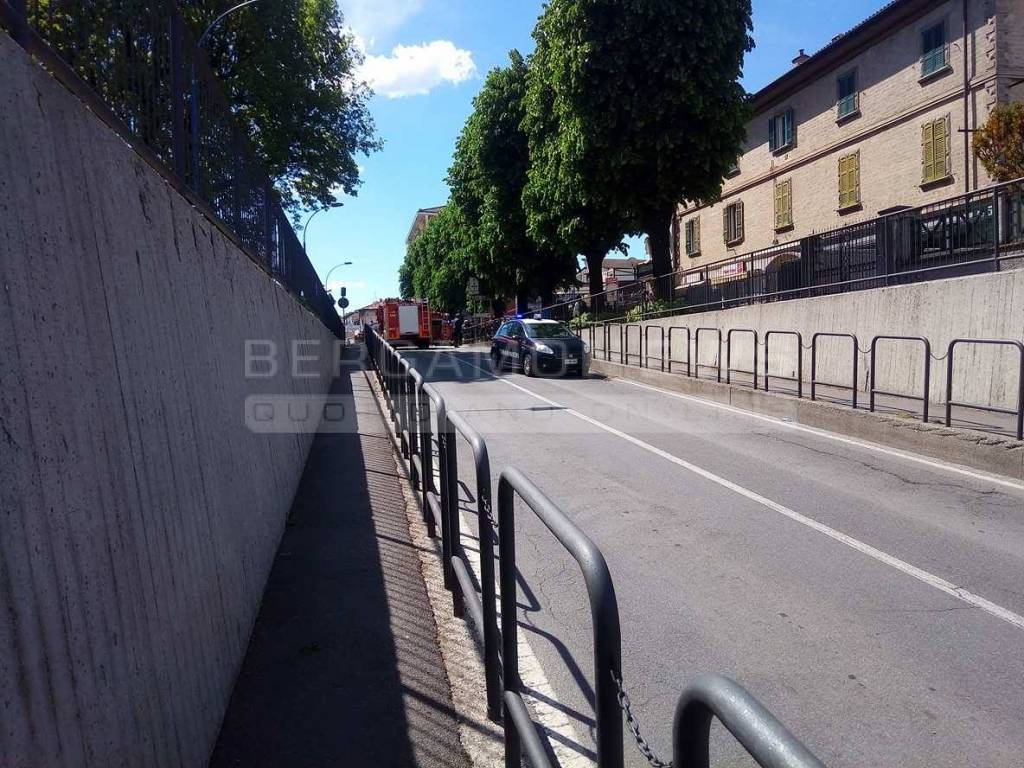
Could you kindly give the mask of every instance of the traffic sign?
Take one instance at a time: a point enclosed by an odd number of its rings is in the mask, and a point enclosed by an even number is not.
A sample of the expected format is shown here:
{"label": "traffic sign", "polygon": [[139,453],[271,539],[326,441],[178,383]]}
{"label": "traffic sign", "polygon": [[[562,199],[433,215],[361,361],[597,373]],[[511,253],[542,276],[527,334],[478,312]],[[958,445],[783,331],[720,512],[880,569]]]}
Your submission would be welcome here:
{"label": "traffic sign", "polygon": [[343,309],[347,309],[350,305],[350,301],[346,297],[342,296],[342,297],[338,299],[337,303],[339,307]]}

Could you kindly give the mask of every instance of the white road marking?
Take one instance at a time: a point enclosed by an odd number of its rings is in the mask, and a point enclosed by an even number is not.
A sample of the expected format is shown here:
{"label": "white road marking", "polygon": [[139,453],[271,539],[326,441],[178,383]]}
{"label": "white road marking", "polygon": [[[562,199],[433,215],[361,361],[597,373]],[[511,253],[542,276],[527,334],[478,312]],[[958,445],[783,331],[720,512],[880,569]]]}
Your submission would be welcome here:
{"label": "white road marking", "polygon": [[933,574],[793,510],[783,505],[711,472],[573,409],[558,403],[509,380],[495,376],[479,366],[469,364],[503,383],[632,444],[790,519],[918,580],[954,598],[985,611],[991,615],[1020,629],[1024,629],[1024,617]]}
{"label": "white road marking", "polygon": [[781,419],[693,396],[679,393],[653,386],[616,377],[616,381],[686,401],[721,410],[823,438],[892,456],[934,468],[1011,488],[1020,491],[1024,491],[1024,484],[1010,479],[964,468],[873,443],[832,433]]}

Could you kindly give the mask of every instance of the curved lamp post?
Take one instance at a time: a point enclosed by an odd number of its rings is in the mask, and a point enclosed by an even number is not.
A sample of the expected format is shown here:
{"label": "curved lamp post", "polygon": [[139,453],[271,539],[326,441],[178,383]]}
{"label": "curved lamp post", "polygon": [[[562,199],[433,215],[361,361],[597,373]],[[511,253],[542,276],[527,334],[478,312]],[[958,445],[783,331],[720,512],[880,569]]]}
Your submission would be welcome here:
{"label": "curved lamp post", "polygon": [[[190,108],[191,137],[192,141],[193,187],[195,192],[199,193],[200,163],[200,118],[198,77],[195,60],[193,57],[191,69]],[[197,53],[202,50],[204,44],[211,31],[227,16],[240,9],[260,1],[261,0],[245,0],[222,13],[209,24],[197,41]]]}
{"label": "curved lamp post", "polygon": [[[313,212],[307,219],[303,228],[303,238],[302,243],[303,251],[306,252],[306,236],[310,225],[315,216],[326,210],[342,207],[342,203],[336,203],[331,204],[324,208],[320,208]],[[346,263],[351,264],[351,261]]]}
{"label": "curved lamp post", "polygon": [[352,265],[352,261],[347,261],[339,264],[331,268],[325,277],[323,283],[325,290],[329,280],[330,276],[338,269],[342,267]]}

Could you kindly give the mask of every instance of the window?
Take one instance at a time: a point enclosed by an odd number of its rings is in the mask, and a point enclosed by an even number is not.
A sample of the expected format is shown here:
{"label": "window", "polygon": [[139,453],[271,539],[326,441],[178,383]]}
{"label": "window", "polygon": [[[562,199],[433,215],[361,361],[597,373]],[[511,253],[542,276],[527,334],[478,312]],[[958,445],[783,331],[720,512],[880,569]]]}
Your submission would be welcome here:
{"label": "window", "polygon": [[780,230],[793,227],[792,200],[792,180],[778,181],[774,186],[774,211],[775,229]]}
{"label": "window", "polygon": [[927,184],[947,179],[951,174],[950,143],[950,117],[949,115],[927,122],[922,127],[922,184]]}
{"label": "window", "polygon": [[855,207],[860,204],[860,182],[859,151],[839,158],[838,178],[839,198],[839,210],[841,211]]}
{"label": "window", "polygon": [[852,71],[841,76],[837,80],[837,119],[841,119],[856,114],[859,108],[859,102],[856,79],[856,71]]}
{"label": "window", "polygon": [[700,254],[700,221],[699,217],[695,217],[686,221],[684,225],[684,249],[687,256],[694,257]]}
{"label": "window", "polygon": [[793,109],[790,108],[772,117],[769,122],[769,150],[775,152],[790,148],[794,144],[795,138],[794,115]]}
{"label": "window", "polygon": [[726,206],[723,210],[723,234],[726,245],[734,245],[740,243],[744,237],[743,206],[742,201],[737,201]]}
{"label": "window", "polygon": [[525,323],[526,333],[530,338],[537,339],[558,339],[573,338],[574,335],[567,326],[563,323],[555,321],[542,321],[533,323]]}
{"label": "window", "polygon": [[946,25],[943,21],[923,30],[922,36],[921,76],[926,77],[947,68],[948,63],[948,50],[946,36]]}

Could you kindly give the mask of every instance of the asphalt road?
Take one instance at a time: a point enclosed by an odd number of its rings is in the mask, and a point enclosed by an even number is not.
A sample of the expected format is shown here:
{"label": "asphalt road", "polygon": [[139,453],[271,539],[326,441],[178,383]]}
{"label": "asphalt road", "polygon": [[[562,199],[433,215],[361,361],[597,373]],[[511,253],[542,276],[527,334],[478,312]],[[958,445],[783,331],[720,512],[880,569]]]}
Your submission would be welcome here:
{"label": "asphalt road", "polygon": [[[624,678],[645,734],[658,752],[669,758],[673,707],[686,681],[707,670],[728,675],[749,689],[829,766],[870,766],[1023,768],[1024,750],[1024,487],[975,473],[872,449],[790,424],[615,380],[529,379],[515,372],[493,377],[485,348],[408,352],[408,357],[487,440],[494,477],[509,464],[520,468],[601,547],[614,577],[621,617]],[[546,530],[521,507],[517,512],[519,566],[523,579],[521,622],[561,709],[571,717],[585,753],[592,745],[592,669],[589,613],[579,571]],[[724,765],[751,765],[729,738],[717,731],[714,746]],[[460,447],[460,478],[473,487],[469,450]],[[645,765],[627,733],[627,764]]]}

